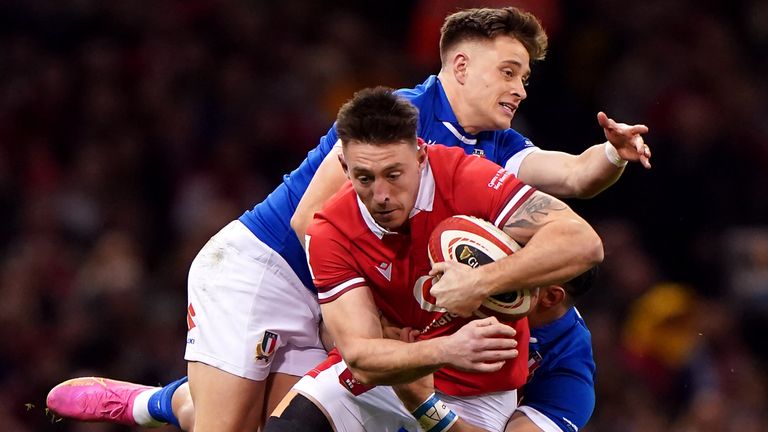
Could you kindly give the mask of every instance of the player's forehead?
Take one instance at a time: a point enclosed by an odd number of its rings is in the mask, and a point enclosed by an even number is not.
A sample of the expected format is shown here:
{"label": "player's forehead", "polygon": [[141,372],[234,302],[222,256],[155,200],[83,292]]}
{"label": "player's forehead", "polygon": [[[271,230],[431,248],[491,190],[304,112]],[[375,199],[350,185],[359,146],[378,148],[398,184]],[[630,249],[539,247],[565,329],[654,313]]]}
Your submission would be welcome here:
{"label": "player's forehead", "polygon": [[417,157],[417,151],[414,144],[402,142],[377,144],[357,143],[353,143],[347,146],[344,150],[344,154],[345,160],[350,171],[355,172],[361,171],[370,172],[386,171],[396,169],[402,169],[416,163]]}
{"label": "player's forehead", "polygon": [[530,72],[530,56],[524,45],[517,39],[513,37],[505,35],[499,35],[493,39],[487,40],[475,40],[467,41],[465,47],[471,57],[481,58],[494,64],[512,66],[521,68],[525,72]]}

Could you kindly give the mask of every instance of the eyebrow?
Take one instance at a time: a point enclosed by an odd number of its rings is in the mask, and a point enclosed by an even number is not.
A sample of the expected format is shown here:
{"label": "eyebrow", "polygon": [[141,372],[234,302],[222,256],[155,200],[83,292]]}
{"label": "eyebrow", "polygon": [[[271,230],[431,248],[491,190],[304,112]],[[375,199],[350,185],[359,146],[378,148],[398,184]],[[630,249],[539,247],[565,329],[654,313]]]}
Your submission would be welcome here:
{"label": "eyebrow", "polygon": [[[510,64],[516,66],[521,69],[525,68],[524,67],[522,63],[517,60],[513,60],[509,59],[511,60],[504,60],[500,63],[505,64]],[[528,69],[523,75],[530,76],[532,70]]]}
{"label": "eyebrow", "polygon": [[[403,165],[401,162],[397,162],[386,166],[381,170],[385,172],[400,169],[401,169]],[[356,174],[363,173],[371,173],[372,171],[371,169],[364,167],[354,167],[351,171]]]}

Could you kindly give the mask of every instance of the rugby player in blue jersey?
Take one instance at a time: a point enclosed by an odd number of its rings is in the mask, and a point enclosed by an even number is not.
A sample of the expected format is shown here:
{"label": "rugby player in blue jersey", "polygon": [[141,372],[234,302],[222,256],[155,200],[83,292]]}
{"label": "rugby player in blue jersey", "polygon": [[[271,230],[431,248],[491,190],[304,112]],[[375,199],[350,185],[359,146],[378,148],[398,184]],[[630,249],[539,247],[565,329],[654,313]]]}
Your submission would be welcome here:
{"label": "rugby player in blue jersey", "polygon": [[[201,431],[254,430],[299,377],[326,356],[317,330],[321,317],[300,240],[315,211],[345,180],[337,158],[337,136],[333,126],[298,168],[285,177],[282,184],[263,201],[221,230],[205,245],[193,262],[189,274],[189,291],[187,352],[189,383],[183,378],[160,389],[100,378],[79,378],[61,383],[48,394],[48,407],[60,416],[82,420],[147,425],[170,423]],[[515,113],[526,96],[525,85],[530,75],[530,63],[544,58],[547,45],[546,35],[535,17],[512,7],[496,9],[469,9],[449,16],[443,26],[440,46],[442,70],[415,88],[399,91],[420,109],[419,136],[427,142],[463,147],[466,152],[487,158],[507,168],[527,184],[559,197],[591,197],[617,181],[628,161],[638,161],[649,168],[650,151],[640,135],[647,132],[646,126],[616,123],[600,112],[597,123],[604,129],[607,141],[590,147],[578,155],[538,149],[531,141],[509,128]]]}

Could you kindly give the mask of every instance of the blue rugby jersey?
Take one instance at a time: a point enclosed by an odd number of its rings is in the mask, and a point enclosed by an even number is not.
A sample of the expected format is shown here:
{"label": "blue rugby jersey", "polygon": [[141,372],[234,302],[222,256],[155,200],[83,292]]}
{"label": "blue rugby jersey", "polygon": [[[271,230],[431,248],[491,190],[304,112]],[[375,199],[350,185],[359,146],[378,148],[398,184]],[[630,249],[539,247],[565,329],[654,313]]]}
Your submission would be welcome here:
{"label": "blue rugby jersey", "polygon": [[518,410],[524,413],[545,432],[575,432],[583,428],[591,416],[595,405],[594,379],[595,367],[592,350],[591,335],[579,313],[575,308],[571,308],[563,317],[543,327],[531,328],[532,341],[529,347],[529,380],[522,390],[522,398]]}
{"label": "blue rugby jersey", "polygon": [[[437,77],[432,75],[423,83],[412,89],[401,89],[396,92],[411,101],[420,111],[418,134],[425,142],[462,147],[466,153],[484,157],[507,168],[516,175],[523,157],[537,148],[529,140],[512,129],[482,132],[475,135],[467,134],[459,124]],[[312,177],[325,156],[330,152],[337,140],[335,125],[322,137],[318,146],[309,152],[307,157],[297,169],[283,177],[283,182],[263,201],[244,213],[239,219],[245,225],[261,240],[285,259],[307,288],[315,291],[309,272],[304,251],[290,225],[290,220]]]}

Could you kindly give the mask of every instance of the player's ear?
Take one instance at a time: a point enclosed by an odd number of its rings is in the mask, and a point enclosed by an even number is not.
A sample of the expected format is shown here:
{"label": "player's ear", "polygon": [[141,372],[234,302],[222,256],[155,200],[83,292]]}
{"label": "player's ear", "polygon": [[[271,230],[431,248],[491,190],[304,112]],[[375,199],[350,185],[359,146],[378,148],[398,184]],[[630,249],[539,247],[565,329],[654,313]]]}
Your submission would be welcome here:
{"label": "player's ear", "polygon": [[452,70],[454,77],[458,83],[462,84],[462,85],[466,82],[467,70],[469,59],[469,55],[464,51],[457,51],[453,53],[452,60]]}
{"label": "player's ear", "polygon": [[423,141],[420,141],[417,148],[417,156],[420,170],[422,168],[425,163],[427,158],[426,151],[425,149],[426,145]]}
{"label": "player's ear", "polygon": [[551,285],[541,289],[539,295],[539,303],[548,308],[553,307],[559,304],[564,300],[565,296],[565,291],[562,287],[555,285]]}
{"label": "player's ear", "polygon": [[343,150],[342,152],[338,154],[338,159],[346,176],[349,177],[349,173],[348,166],[345,160]]}

